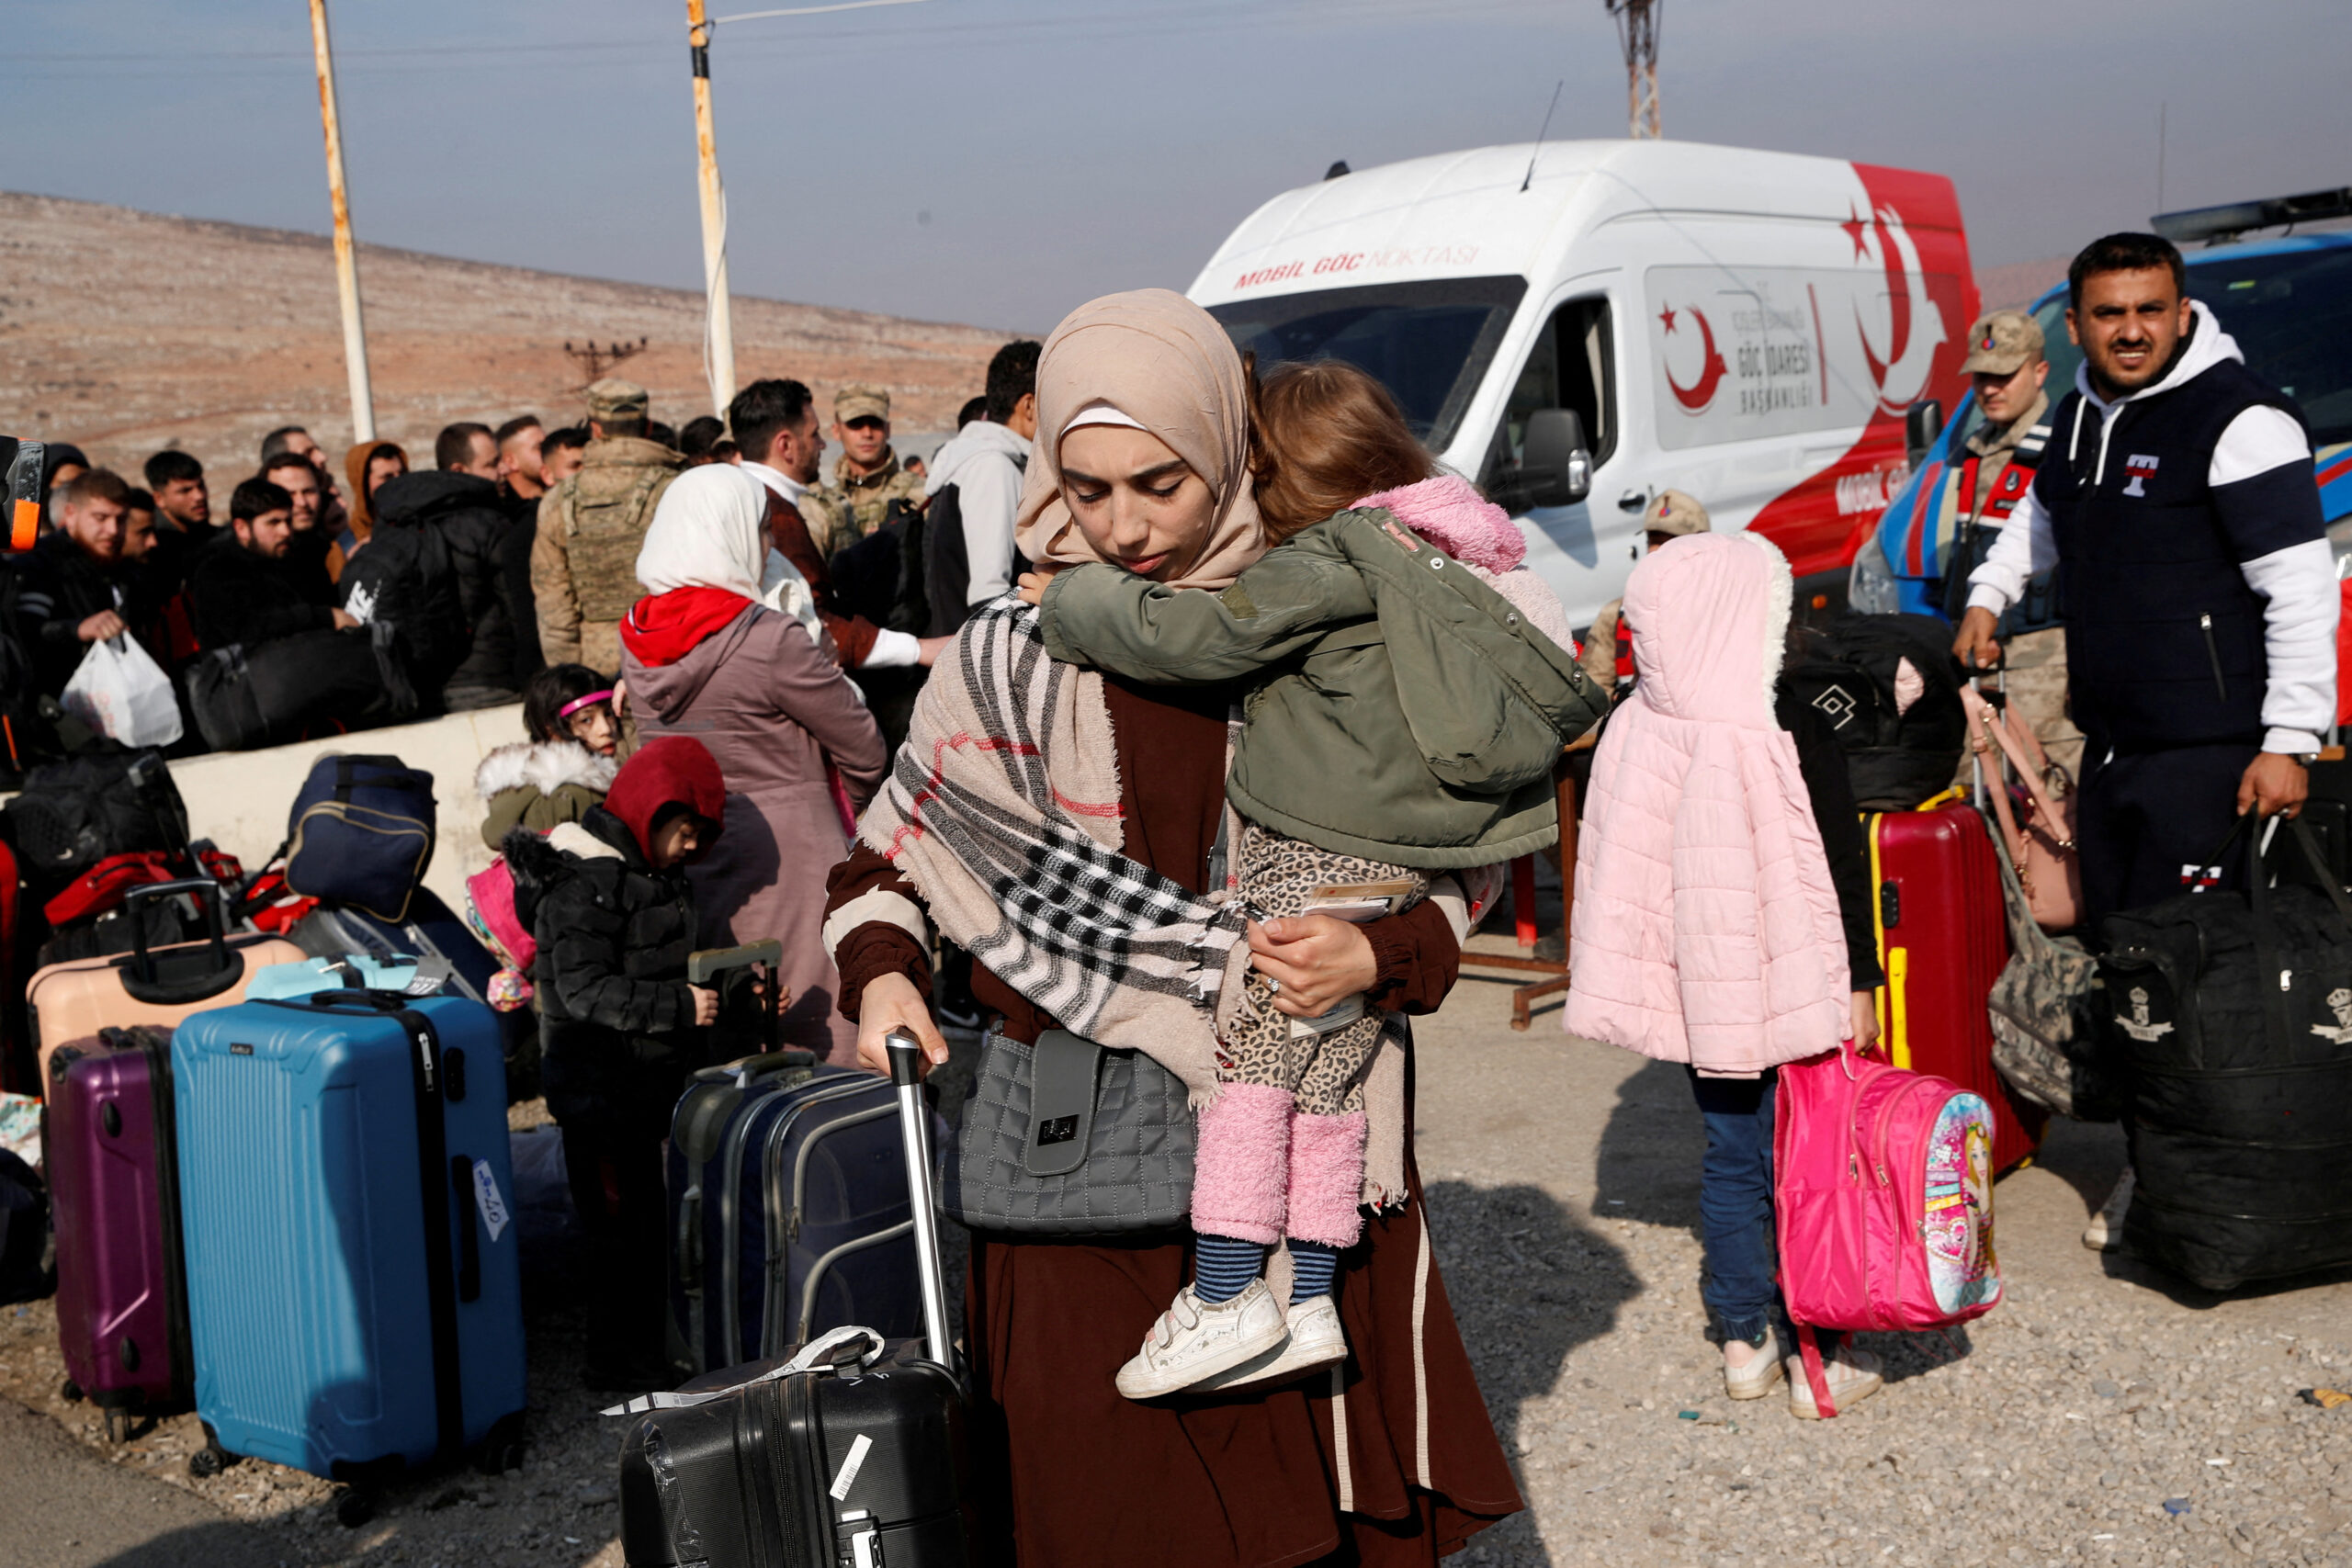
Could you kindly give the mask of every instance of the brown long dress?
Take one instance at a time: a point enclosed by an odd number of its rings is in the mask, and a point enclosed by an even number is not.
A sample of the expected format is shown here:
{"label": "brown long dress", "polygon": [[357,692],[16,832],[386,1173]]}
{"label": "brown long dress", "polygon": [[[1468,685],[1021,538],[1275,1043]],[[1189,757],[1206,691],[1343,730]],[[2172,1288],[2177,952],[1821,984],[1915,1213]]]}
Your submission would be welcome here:
{"label": "brown long dress", "polygon": [[[1273,1568],[1314,1562],[1390,1568],[1431,1563],[1522,1505],[1472,1373],[1430,1244],[1408,1133],[1408,1204],[1367,1221],[1363,1243],[1343,1255],[1337,1296],[1352,1353],[1342,1372],[1249,1397],[1134,1403],[1116,1393],[1113,1376],[1191,1275],[1187,1235],[1157,1233],[1120,1245],[974,1234],[967,1295],[968,1337],[981,1396],[974,1451],[1001,1560],[1028,1568]],[[1122,785],[1125,853],[1199,892],[1221,805],[1227,690],[1130,686],[1106,682]],[[1453,984],[1459,950],[1442,915],[1429,906],[1365,927],[1381,970],[1375,999],[1408,1011],[1430,1011]],[[925,957],[903,930],[876,921],[855,928],[837,946],[844,1010],[854,1012],[867,980],[896,969],[929,986]],[[915,894],[888,863],[861,845],[831,877],[830,908],[876,888]],[[984,969],[974,990],[1014,1038],[1029,1040],[1050,1022]]]}

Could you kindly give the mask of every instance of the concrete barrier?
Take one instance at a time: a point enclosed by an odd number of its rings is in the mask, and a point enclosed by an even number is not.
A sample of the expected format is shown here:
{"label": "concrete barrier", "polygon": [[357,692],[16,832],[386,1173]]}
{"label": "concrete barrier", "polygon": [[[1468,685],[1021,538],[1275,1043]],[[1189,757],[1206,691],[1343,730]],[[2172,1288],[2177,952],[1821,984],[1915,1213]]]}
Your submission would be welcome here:
{"label": "concrete barrier", "polygon": [[519,703],[445,716],[429,721],[253,751],[215,753],[173,761],[169,769],[187,807],[192,838],[208,839],[241,860],[248,873],[257,870],[285,838],[293,800],[317,758],[335,753],[392,756],[434,776],[438,837],[424,884],[453,908],[462,910],[463,879],[490,863],[493,853],[481,841],[480,826],[485,807],[472,787],[477,766],[492,749],[526,739]]}

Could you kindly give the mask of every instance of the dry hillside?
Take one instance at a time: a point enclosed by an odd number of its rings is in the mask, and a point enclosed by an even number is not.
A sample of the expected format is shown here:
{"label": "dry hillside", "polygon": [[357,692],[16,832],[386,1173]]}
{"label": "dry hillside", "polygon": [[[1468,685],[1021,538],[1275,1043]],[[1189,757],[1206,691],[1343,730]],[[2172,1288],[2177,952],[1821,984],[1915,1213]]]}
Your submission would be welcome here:
{"label": "dry hillside", "polygon": [[[219,485],[251,471],[261,434],[278,424],[301,423],[338,454],[350,436],[347,395],[331,243],[312,235],[164,216],[55,197],[0,192],[0,433],[79,442],[96,461],[132,470],[153,449],[175,444],[198,456]],[[621,371],[650,388],[656,418],[675,423],[709,411],[701,365],[702,300],[699,294],[475,263],[363,244],[360,260],[379,436],[405,443],[418,466],[429,465],[433,434],[452,420],[498,421],[526,410],[560,423],[579,417],[581,373],[563,343],[650,340]],[[981,389],[988,357],[1008,333],[738,297],[734,310],[739,379],[787,375],[809,382],[825,400],[842,381],[868,378],[890,388],[902,433],[949,430],[960,403]]]}

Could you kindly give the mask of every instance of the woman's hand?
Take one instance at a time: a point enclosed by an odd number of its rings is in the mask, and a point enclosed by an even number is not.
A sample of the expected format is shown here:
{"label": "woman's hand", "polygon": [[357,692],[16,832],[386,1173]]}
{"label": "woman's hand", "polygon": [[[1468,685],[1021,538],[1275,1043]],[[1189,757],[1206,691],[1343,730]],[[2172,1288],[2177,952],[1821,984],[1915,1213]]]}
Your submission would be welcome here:
{"label": "woman's hand", "polygon": [[1851,1041],[1858,1055],[1870,1055],[1877,1051],[1880,1034],[1874,990],[1857,990],[1850,994]]}
{"label": "woman's hand", "polygon": [[688,988],[693,998],[695,1011],[694,1021],[696,1026],[707,1027],[716,1023],[719,1013],[719,995],[716,989],[708,987],[690,985]]}
{"label": "woman's hand", "polygon": [[1370,989],[1377,978],[1377,964],[1369,940],[1359,926],[1327,915],[1307,915],[1251,923],[1248,929],[1253,967],[1277,984],[1276,1009],[1286,1015],[1304,1018],[1319,1016],[1346,997]]}
{"label": "woman's hand", "polygon": [[858,1042],[858,1063],[870,1070],[887,1075],[890,1069],[886,1036],[894,1029],[903,1028],[913,1034],[922,1046],[922,1060],[918,1069],[924,1074],[948,1059],[948,1047],[933,1021],[930,1011],[915,984],[902,973],[885,973],[869,981],[862,993]]}

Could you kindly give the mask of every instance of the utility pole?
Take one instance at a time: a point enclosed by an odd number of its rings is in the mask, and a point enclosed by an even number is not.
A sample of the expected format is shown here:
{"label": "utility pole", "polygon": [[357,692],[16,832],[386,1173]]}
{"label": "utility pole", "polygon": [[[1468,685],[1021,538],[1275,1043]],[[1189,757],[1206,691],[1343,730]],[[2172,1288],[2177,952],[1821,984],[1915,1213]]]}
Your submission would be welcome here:
{"label": "utility pole", "polygon": [[1616,25],[1628,73],[1629,103],[1629,136],[1635,140],[1663,138],[1657,76],[1657,28],[1663,0],[1603,0]]}
{"label": "utility pole", "polygon": [[355,443],[363,444],[375,440],[371,389],[354,243],[349,215],[325,0],[309,0],[319,88],[334,229],[334,237]]}
{"label": "utility pole", "polygon": [[705,358],[715,415],[724,422],[736,388],[726,241],[727,222],[725,197],[717,159],[708,48],[712,28],[706,16],[704,0],[686,0],[698,153],[701,226],[706,273],[707,310]]}

